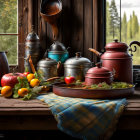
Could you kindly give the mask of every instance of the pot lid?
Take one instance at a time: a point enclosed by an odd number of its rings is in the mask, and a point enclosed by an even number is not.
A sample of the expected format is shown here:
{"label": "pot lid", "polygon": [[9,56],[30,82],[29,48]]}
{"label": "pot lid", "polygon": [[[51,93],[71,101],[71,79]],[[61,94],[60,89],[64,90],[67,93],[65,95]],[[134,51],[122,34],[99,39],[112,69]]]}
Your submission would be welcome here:
{"label": "pot lid", "polygon": [[84,57],[81,57],[81,53],[79,52],[77,52],[75,57],[74,57],[67,59],[65,63],[64,62],[65,67],[70,66],[70,65],[73,66],[78,66],[79,67],[80,66],[91,65],[91,61],[88,59]]}
{"label": "pot lid", "polygon": [[54,43],[50,46],[49,51],[56,52],[63,52],[67,51],[66,47],[61,43],[58,41],[54,41]]}
{"label": "pot lid", "polygon": [[50,67],[58,64],[57,63],[54,59],[49,58],[45,58],[45,59],[40,60],[37,65],[37,66],[46,67]]}
{"label": "pot lid", "polygon": [[27,36],[26,40],[27,42],[29,41],[33,42],[31,41],[39,41],[39,37],[38,36],[35,32],[34,26],[32,25],[31,31]]}
{"label": "pot lid", "polygon": [[87,72],[87,74],[93,74],[94,76],[98,75],[96,76],[103,76],[104,77],[105,76],[112,75],[111,71],[110,71],[106,68],[101,66],[102,63],[100,62],[98,63],[96,63],[96,67],[90,68]]}
{"label": "pot lid", "polygon": [[114,39],[114,42],[108,43],[105,47],[106,50],[110,49],[114,50],[113,49],[115,50],[116,49],[120,51],[123,50],[121,51],[126,51],[128,47],[128,45],[127,44],[122,42],[118,42],[118,39]]}

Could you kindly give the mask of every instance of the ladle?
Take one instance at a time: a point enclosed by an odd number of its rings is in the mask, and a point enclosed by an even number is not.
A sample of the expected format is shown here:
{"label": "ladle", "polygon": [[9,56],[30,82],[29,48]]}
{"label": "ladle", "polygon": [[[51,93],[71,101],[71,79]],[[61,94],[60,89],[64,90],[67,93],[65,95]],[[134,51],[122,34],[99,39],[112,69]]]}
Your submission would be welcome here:
{"label": "ladle", "polygon": [[40,13],[43,19],[51,25],[53,34],[53,40],[57,40],[58,34],[59,30],[58,32],[57,21],[57,19],[59,16],[62,10],[62,4],[61,0],[42,0],[41,3],[41,13]]}

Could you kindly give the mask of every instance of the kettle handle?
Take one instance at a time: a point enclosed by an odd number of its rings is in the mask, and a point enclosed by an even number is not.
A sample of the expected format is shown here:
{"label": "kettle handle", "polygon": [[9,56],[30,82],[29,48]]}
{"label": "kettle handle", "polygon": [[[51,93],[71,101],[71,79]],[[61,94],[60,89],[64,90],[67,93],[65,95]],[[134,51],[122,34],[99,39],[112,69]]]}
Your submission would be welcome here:
{"label": "kettle handle", "polygon": [[92,48],[89,48],[88,50],[94,53],[99,57],[103,54],[101,53],[96,50]]}
{"label": "kettle handle", "polygon": [[134,50],[132,49],[132,45],[134,45],[134,44],[140,46],[140,42],[136,41],[132,41],[129,46],[130,47],[129,50],[131,52],[131,56],[133,56],[132,52],[136,52],[137,51],[137,47],[135,46],[134,46]]}

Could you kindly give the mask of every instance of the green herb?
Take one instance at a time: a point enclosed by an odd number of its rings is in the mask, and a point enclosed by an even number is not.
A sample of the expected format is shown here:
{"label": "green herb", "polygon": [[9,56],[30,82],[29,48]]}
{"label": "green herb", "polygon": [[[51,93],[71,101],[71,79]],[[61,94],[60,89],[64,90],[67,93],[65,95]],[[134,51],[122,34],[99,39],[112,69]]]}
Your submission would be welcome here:
{"label": "green herb", "polygon": [[37,87],[31,88],[28,94],[24,96],[23,100],[28,100],[32,98],[35,98],[42,89],[42,86]]}
{"label": "green herb", "polygon": [[14,86],[13,91],[13,98],[18,98],[19,97],[18,92],[19,89],[22,88],[27,88],[29,91],[30,87],[28,81],[26,77],[20,78],[21,77],[17,77],[18,83]]}
{"label": "green herb", "polygon": [[43,71],[39,69],[38,71],[34,73],[36,79],[39,79],[40,82],[44,81],[43,80]]}

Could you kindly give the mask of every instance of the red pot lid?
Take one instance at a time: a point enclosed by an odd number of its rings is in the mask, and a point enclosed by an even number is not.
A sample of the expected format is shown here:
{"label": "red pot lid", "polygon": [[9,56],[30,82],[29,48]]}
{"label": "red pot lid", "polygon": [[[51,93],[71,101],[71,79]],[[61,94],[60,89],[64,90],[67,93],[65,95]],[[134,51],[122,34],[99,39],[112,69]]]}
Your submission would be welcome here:
{"label": "red pot lid", "polygon": [[120,51],[126,51],[128,47],[128,45],[127,44],[122,42],[118,42],[118,39],[115,39],[114,42],[108,43],[105,47],[106,50],[111,50],[109,49],[114,50],[112,49],[116,50],[116,49]]}
{"label": "red pot lid", "polygon": [[96,67],[91,68],[88,70],[86,75],[94,77],[108,77],[113,76],[111,71],[110,71],[106,68],[101,66],[102,63],[100,62],[96,64]]}

